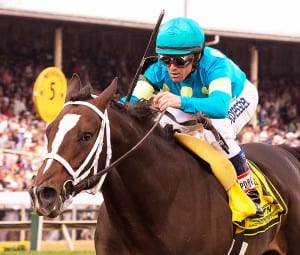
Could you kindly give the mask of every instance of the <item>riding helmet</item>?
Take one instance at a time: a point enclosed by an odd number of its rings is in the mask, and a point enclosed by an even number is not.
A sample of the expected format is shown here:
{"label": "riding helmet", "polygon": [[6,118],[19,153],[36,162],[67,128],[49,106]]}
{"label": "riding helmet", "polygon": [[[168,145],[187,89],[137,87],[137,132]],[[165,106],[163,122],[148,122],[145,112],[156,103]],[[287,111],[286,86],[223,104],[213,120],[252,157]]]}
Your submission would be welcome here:
{"label": "riding helmet", "polygon": [[202,29],[196,21],[192,19],[183,17],[179,17],[170,20],[163,25],[160,29],[157,36],[156,41],[156,54],[177,55],[183,55],[193,53],[200,53],[204,47],[205,37],[204,33]]}

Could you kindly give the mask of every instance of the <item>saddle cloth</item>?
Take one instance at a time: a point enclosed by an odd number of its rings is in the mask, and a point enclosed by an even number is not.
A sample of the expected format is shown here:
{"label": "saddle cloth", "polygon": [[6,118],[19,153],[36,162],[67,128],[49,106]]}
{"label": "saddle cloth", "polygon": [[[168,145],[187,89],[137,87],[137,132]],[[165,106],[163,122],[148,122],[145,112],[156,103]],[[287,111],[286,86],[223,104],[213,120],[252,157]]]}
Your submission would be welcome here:
{"label": "saddle cloth", "polygon": [[237,181],[237,177],[234,167],[230,161],[214,147],[205,141],[190,135],[176,132],[174,135],[175,139],[198,156],[204,160],[210,165],[212,172],[227,192],[229,201],[229,206],[232,212],[232,221],[235,226],[236,232],[251,236],[265,231],[280,222],[281,216],[286,214],[288,209],[285,203],[279,193],[268,179],[254,163],[248,160],[249,165],[261,199],[261,204],[264,211],[264,216],[260,218],[255,217],[256,209],[254,204],[250,198],[244,193]]}

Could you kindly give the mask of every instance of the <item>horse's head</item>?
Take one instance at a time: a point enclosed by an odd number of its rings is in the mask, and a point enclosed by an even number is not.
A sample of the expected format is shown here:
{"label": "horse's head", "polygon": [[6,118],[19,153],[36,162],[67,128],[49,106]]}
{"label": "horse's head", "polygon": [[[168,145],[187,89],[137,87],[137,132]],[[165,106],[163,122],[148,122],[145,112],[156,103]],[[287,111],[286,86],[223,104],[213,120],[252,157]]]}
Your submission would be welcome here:
{"label": "horse's head", "polygon": [[64,107],[55,120],[48,125],[46,132],[48,142],[47,147],[47,153],[43,162],[32,182],[29,192],[32,200],[32,207],[38,214],[50,217],[57,217],[64,209],[71,199],[74,194],[74,186],[89,176],[94,175],[97,171],[99,167],[105,167],[109,162],[110,158],[109,133],[109,128],[106,110],[116,91],[117,87],[117,79],[114,79],[112,83],[98,96],[93,96],[89,86],[80,89],[81,85],[80,81],[77,77],[73,77],[68,85],[68,90]]}

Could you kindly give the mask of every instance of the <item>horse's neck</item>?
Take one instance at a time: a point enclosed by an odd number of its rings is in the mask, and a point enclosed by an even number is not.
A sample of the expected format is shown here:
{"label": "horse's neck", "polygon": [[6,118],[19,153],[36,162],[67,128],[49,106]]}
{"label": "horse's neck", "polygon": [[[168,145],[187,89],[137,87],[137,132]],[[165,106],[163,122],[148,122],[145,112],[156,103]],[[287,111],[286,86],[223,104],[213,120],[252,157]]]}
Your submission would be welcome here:
{"label": "horse's neck", "polygon": [[[113,208],[113,212],[118,212],[123,215],[131,216],[136,219],[142,219],[156,226],[166,220],[171,210],[181,210],[177,208],[187,208],[194,210],[186,198],[191,197],[194,199],[199,200],[203,198],[209,199],[210,189],[214,186],[209,184],[208,178],[214,179],[199,163],[192,155],[182,148],[173,140],[169,141],[157,132],[153,132],[141,145],[122,160],[108,175],[103,187],[103,193],[105,202],[108,208]],[[150,128],[136,128],[137,123],[132,123],[131,119],[127,119],[119,113],[110,116],[111,129],[113,161],[123,155],[139,142]],[[176,204],[176,209],[174,209],[174,204]]]}
{"label": "horse's neck", "polygon": [[[156,214],[157,206],[163,206],[160,211],[164,213],[163,208],[168,208],[172,203],[175,197],[178,186],[181,180],[177,170],[168,163],[178,161],[178,150],[174,150],[174,144],[169,142],[164,138],[153,133],[141,144],[118,164],[108,175],[103,187],[103,194],[106,201],[117,208],[122,207],[123,212],[139,207],[138,211],[142,211],[145,217]],[[136,129],[130,126],[132,122],[119,116],[112,116],[111,123],[112,149],[113,161],[122,156],[133,148],[144,136],[148,130]],[[118,117],[118,125],[112,125],[117,121],[116,117]]]}
{"label": "horse's neck", "polygon": [[[157,193],[168,180],[161,179],[163,174],[171,175],[171,169],[164,166],[169,161],[174,161],[177,159],[176,154],[179,150],[172,152],[175,143],[171,143],[164,138],[156,134],[155,131],[151,134],[143,141],[141,141],[149,130],[135,129],[129,126],[127,121],[125,121],[125,125],[120,124],[123,128],[117,132],[117,134],[112,133],[112,151],[115,160],[123,156],[127,153],[129,153],[116,167],[118,174],[118,176],[124,185],[124,188],[128,189],[130,192],[139,191],[139,194],[147,195],[150,192]],[[181,180],[175,175],[168,178],[174,178],[174,182],[178,182]],[[169,184],[170,191],[173,186]],[[173,168],[172,171],[176,171]]]}

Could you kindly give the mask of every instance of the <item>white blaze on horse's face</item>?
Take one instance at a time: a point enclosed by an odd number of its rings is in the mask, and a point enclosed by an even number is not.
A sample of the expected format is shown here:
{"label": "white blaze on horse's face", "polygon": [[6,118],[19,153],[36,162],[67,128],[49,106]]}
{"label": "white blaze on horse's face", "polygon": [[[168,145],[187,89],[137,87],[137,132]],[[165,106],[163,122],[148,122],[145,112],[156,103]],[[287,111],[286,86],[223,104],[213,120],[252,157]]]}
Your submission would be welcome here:
{"label": "white blaze on horse's face", "polygon": [[[57,133],[56,134],[51,145],[51,151],[47,152],[50,153],[57,153],[60,146],[64,138],[68,131],[69,131],[76,126],[80,118],[80,115],[74,114],[66,114],[61,120],[59,124]],[[48,160],[44,170],[44,173],[49,169],[53,161],[53,159],[49,159],[51,160]]]}

